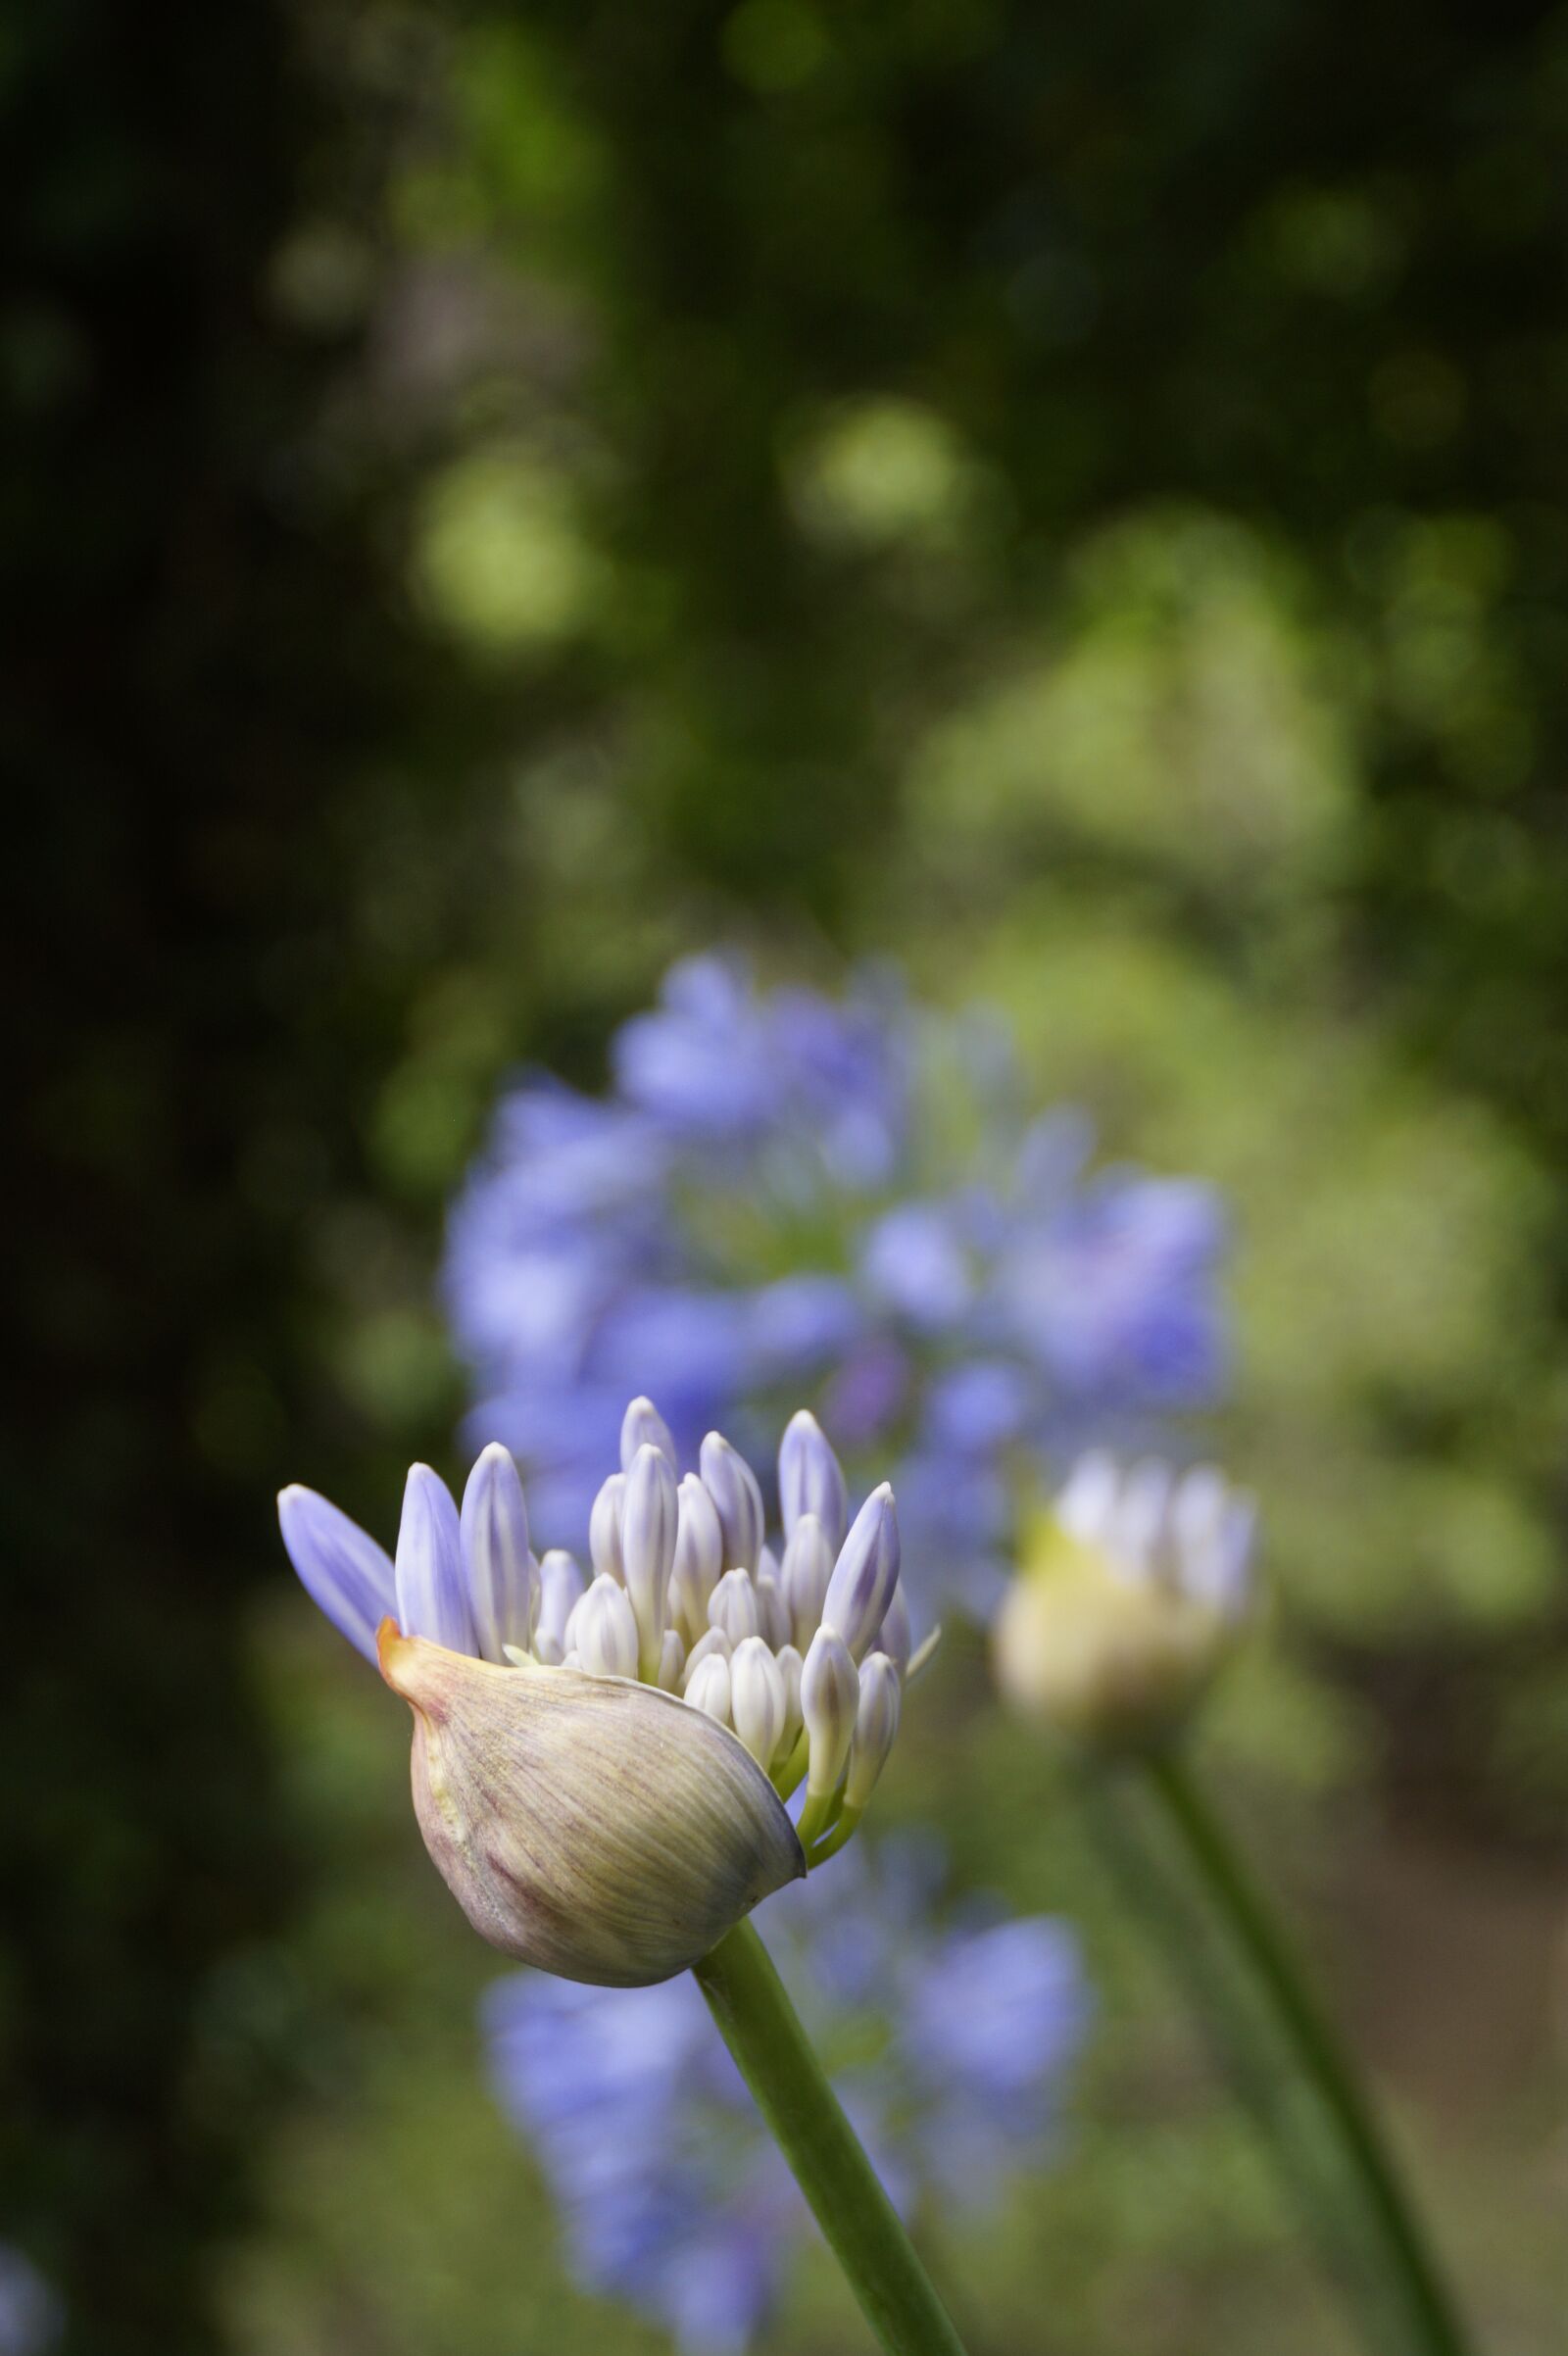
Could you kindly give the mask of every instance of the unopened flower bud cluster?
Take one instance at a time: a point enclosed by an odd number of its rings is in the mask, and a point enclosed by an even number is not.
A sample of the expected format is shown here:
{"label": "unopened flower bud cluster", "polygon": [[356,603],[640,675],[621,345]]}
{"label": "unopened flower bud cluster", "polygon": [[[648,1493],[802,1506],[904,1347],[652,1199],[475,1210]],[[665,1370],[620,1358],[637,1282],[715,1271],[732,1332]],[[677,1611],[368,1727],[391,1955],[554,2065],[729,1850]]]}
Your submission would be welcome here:
{"label": "unopened flower bud cluster", "polygon": [[649,1399],[639,1398],[627,1410],[621,1433],[621,1468],[603,1483],[590,1513],[588,1573],[565,1551],[552,1550],[530,1571],[529,1641],[508,1641],[506,1655],[658,1685],[727,1727],[782,1791],[808,1783],[807,1843],[862,1813],[896,1738],[911,1644],[907,1608],[901,1588],[898,1521],[891,1488],[878,1486],[850,1524],[845,1479],[837,1458],[811,1415],[799,1412],[784,1433],[778,1467],[783,1528],[779,1551],[767,1543],[761,1487],[746,1459],[717,1432],[703,1441],[697,1469],[680,1476],[670,1431]]}

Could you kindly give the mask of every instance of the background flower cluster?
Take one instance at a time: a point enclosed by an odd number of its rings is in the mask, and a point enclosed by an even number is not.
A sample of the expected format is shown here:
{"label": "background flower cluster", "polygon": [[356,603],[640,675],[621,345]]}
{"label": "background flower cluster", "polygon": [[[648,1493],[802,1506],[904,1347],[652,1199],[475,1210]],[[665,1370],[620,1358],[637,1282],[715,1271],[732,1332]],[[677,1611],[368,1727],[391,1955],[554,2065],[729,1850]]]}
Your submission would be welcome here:
{"label": "background flower cluster", "polygon": [[[724,2356],[745,2346],[775,2306],[809,2214],[688,1976],[640,1990],[599,1990],[528,1972],[496,1983],[482,2008],[492,2080],[505,2110],[537,2149],[564,2226],[570,2257],[587,2286],[627,2299],[697,2356]],[[1075,1935],[1054,1918],[1008,1919],[983,1901],[942,1911],[943,1857],[935,1844],[906,1838],[884,1843],[872,1863],[858,1846],[826,1873],[776,1894],[760,1916],[763,1932],[840,2094],[898,2206],[908,2216],[933,2201],[961,2216],[991,2204],[1006,2178],[1050,2159],[1071,2069],[1092,2014]]]}
{"label": "background flower cluster", "polygon": [[479,1394],[467,1430],[476,1445],[499,1436],[523,1461],[539,1528],[550,1543],[576,1544],[627,1395],[654,1389],[686,1455],[712,1425],[760,1454],[780,1405],[808,1399],[844,1452],[893,1457],[911,1585],[929,1600],[955,1590],[983,1610],[994,1598],[1020,1478],[1038,1481],[1088,1439],[1137,1442],[1156,1418],[1213,1398],[1225,1359],[1218,1283],[1226,1227],[1215,1191],[1194,1180],[1093,1165],[1092,1127],[1073,1109],[1032,1110],[1006,1029],[984,1012],[943,1017],[914,1006],[885,973],[865,976],[841,1000],[801,987],[760,988],[743,964],[708,956],[672,967],[655,1008],[623,1024],[611,1045],[612,1086],[594,1098],[543,1077],[524,1077],[502,1101],[486,1153],[450,1218],[444,1298]]}

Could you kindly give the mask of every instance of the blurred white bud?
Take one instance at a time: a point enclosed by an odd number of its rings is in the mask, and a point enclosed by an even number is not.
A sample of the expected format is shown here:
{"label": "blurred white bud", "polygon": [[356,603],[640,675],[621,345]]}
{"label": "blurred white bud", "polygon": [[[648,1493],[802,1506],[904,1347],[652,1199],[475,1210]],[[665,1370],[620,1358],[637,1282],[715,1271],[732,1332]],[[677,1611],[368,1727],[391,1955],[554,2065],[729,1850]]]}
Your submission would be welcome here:
{"label": "blurred white bud", "polygon": [[997,1616],[993,1657],[1004,1693],[1076,1741],[1105,1750],[1135,1749],[1164,1742],[1178,1730],[1232,1648],[1250,1601],[1254,1510],[1212,1467],[1200,1466],[1180,1477],[1152,1459],[1122,1474],[1110,1457],[1097,1453],[1076,1465],[1052,1515],[1045,1517]]}

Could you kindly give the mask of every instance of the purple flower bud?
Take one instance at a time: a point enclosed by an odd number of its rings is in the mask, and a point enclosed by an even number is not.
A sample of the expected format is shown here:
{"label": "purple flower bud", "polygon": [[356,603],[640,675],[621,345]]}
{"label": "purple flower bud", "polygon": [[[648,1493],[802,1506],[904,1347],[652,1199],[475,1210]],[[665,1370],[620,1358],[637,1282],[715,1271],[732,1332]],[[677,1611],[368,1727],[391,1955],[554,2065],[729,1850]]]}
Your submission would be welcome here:
{"label": "purple flower bud", "polygon": [[622,1472],[629,1474],[639,1448],[644,1446],[652,1446],[667,1458],[672,1470],[677,1469],[675,1446],[668,1427],[650,1399],[641,1396],[632,1400],[625,1411],[620,1434],[620,1460]]}
{"label": "purple flower bud", "polygon": [[398,1614],[394,1565],[382,1547],[338,1508],[311,1490],[296,1485],[285,1489],[278,1497],[279,1522],[285,1546],[301,1583],[330,1621],[368,1661],[376,1662],[376,1631],[382,1619]]}
{"label": "purple flower bud", "polygon": [[875,1639],[898,1583],[901,1547],[892,1487],[883,1482],[866,1499],[850,1531],[833,1571],[823,1604],[822,1624],[839,1632],[857,1662],[863,1657]]}
{"label": "purple flower bud", "polygon": [[720,1522],[724,1570],[741,1568],[751,1573],[758,1567],[763,1535],[763,1510],[760,1489],[754,1473],[739,1452],[719,1434],[711,1431],[702,1442],[700,1456],[701,1475],[713,1500]]}
{"label": "purple flower bud", "polygon": [[483,1448],[471,1470],[464,1493],[460,1528],[471,1610],[481,1658],[500,1664],[507,1644],[526,1651],[530,1644],[539,1602],[538,1568],[531,1553],[525,1500],[516,1466],[509,1450],[496,1442]]}
{"label": "purple flower bud", "polygon": [[408,1474],[398,1540],[395,1568],[399,1623],[405,1636],[421,1637],[450,1650],[472,1656],[478,1648],[465,1572],[458,1508],[445,1485],[427,1465],[415,1464]]}
{"label": "purple flower bud", "polygon": [[778,1459],[780,1504],[786,1539],[792,1538],[802,1515],[813,1515],[824,1531],[830,1552],[835,1555],[844,1543],[848,1522],[848,1498],[845,1478],[837,1457],[813,1416],[804,1408],[793,1416],[783,1435]]}

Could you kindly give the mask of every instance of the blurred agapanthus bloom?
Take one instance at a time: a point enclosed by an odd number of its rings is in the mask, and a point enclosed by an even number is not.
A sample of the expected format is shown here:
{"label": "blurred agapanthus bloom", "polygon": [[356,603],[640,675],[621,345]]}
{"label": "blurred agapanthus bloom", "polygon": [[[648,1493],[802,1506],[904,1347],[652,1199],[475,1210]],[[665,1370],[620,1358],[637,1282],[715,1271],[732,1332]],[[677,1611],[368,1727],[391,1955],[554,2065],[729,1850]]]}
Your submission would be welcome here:
{"label": "blurred agapanthus bloom", "polygon": [[31,2262],[13,2245],[0,2241],[0,2356],[43,2356],[58,2343],[64,2330],[65,2314],[60,2298]]}
{"label": "blurred agapanthus bloom", "polygon": [[523,1079],[500,1104],[489,1149],[452,1210],[443,1289],[456,1339],[475,1372],[474,1437],[502,1437],[526,1465],[537,1527],[551,1537],[581,1525],[627,1392],[652,1385],[685,1452],[715,1423],[754,1448],[785,1398],[808,1397],[855,1457],[891,1452],[908,1539],[906,1576],[928,1607],[946,1591],[988,1612],[1001,1590],[1021,1471],[1068,1458],[1089,1441],[1142,1436],[1147,1421],[1212,1396],[1224,1358],[1216,1285],[1225,1222],[1210,1188],[1127,1168],[1091,1169],[1092,1132],[1076,1112],[1030,1116],[1010,1041],[993,1018],[922,1012],[875,977],[839,1002],[801,988],[758,989],[740,964],[701,957],[671,969],[655,1009],[626,1023],[612,1042],[610,1091],[590,1098],[540,1075]]}
{"label": "blurred agapanthus bloom", "polygon": [[[914,1671],[893,1492],[880,1483],[851,1521],[845,1476],[824,1434],[806,1410],[791,1419],[778,1452],[783,1552],[768,1547],[760,1486],[746,1459],[714,1431],[683,1479],[671,1432],[650,1399],[634,1399],[621,1421],[618,1469],[605,1478],[586,1520],[593,1580],[562,1549],[534,1558],[524,1493],[513,1456],[497,1442],[481,1450],[459,1504],[429,1466],[411,1468],[394,1559],[326,1499],[296,1485],[279,1497],[281,1535],[299,1577],[320,1608],[413,1706],[415,1809],[430,1855],[478,1932],[504,1951],[571,1979],[619,1987],[651,1985],[698,1962],[765,1895],[838,1853],[857,1829],[898,1735],[905,1679]],[[784,1805],[805,1785],[797,1821]]]}
{"label": "blurred agapanthus bloom", "polygon": [[[495,1984],[482,2006],[492,2077],[501,2104],[538,2153],[565,2223],[572,2265],[587,2288],[619,2296],[670,2331],[689,2356],[730,2356],[746,2347],[776,2302],[808,2213],[689,1978],[616,1998],[525,1972]],[[821,1879],[781,1893],[767,1908],[764,1932],[847,2109],[906,2217],[927,2200],[948,2212],[990,2205],[1009,2174],[1045,2164],[1054,2151],[1067,2073],[1089,2026],[1090,2002],[1074,1934],[1054,1918],[1006,1919],[988,1906],[970,1907],[937,1928],[943,1866],[930,1844],[894,1841],[870,1864],[854,1851],[827,1903]]]}
{"label": "blurred agapanthus bloom", "polygon": [[1180,1474],[1156,1458],[1124,1467],[1103,1450],[1081,1457],[1051,1510],[1038,1517],[1021,1552],[1020,1575],[1010,1586],[995,1622],[993,1647],[999,1684],[1009,1699],[1078,1742],[1108,1752],[1160,1744],[1183,1724],[1237,1642],[1254,1601],[1255,1506],[1212,1466],[1197,1465]]}

